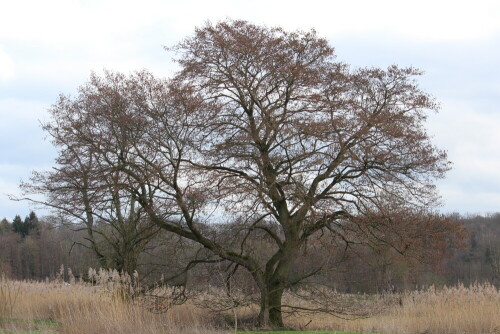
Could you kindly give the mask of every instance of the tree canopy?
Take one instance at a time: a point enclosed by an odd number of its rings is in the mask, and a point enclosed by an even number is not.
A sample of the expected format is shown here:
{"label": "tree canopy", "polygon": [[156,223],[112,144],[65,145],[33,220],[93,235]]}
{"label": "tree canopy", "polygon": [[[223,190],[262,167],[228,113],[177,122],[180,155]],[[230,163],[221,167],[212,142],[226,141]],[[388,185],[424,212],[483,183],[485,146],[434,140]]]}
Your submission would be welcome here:
{"label": "tree canopy", "polygon": [[[310,238],[321,233],[329,233],[346,247],[353,243],[392,247],[402,254],[414,252],[430,240],[451,241],[453,225],[432,211],[438,199],[433,182],[450,168],[446,153],[433,145],[424,127],[427,113],[437,111],[437,104],[431,96],[419,88],[415,78],[423,74],[419,69],[391,66],[387,69],[369,68],[352,69],[346,64],[336,61],[333,48],[314,32],[288,32],[282,29],[259,26],[243,21],[227,21],[200,27],[195,33],[174,47],[181,70],[170,80],[162,80],[145,71],[129,75],[107,72],[101,77],[94,74],[76,97],[61,96],[51,110],[53,120],[44,126],[60,150],[58,164],[87,173],[89,183],[76,182],[72,173],[60,167],[51,175],[60,181],[57,191],[82,194],[81,189],[94,193],[109,186],[111,179],[122,195],[102,196],[89,207],[90,214],[132,202],[158,227],[199,243],[218,257],[248,271],[260,292],[260,322],[262,326],[283,327],[283,291],[320,270],[321,265],[292,279],[290,274],[298,254]],[[268,240],[273,246],[263,255],[250,241],[256,238]],[[79,164],[67,164],[68,157]]]}

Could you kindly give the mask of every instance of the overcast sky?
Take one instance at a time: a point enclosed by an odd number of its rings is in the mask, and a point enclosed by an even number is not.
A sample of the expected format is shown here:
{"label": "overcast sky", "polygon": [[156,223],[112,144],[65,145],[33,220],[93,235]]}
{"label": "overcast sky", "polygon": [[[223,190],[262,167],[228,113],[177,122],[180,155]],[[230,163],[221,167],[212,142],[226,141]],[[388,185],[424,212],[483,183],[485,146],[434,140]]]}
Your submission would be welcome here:
{"label": "overcast sky", "polygon": [[339,60],[358,66],[386,67],[392,64],[418,67],[427,73],[420,80],[421,86],[441,103],[440,113],[430,116],[427,126],[437,146],[446,150],[454,166],[445,179],[438,182],[438,188],[443,200],[442,212],[479,213],[500,212],[500,1],[439,1],[354,1],[232,0],[169,1],[43,0],[0,0],[0,217],[11,219],[17,214],[25,217],[31,208],[28,203],[10,202],[6,194],[18,194],[18,181],[28,178],[32,170],[49,169],[53,163],[55,152],[39,127],[39,122],[47,119],[47,110],[60,93],[75,94],[77,87],[85,82],[92,71],[101,72],[106,69],[128,72],[145,68],[161,76],[171,76],[176,68],[163,46],[170,46],[193,33],[194,28],[209,20],[214,22],[228,18],[249,20],[254,23],[282,27],[289,30],[314,28],[320,36],[326,37],[335,48]]}

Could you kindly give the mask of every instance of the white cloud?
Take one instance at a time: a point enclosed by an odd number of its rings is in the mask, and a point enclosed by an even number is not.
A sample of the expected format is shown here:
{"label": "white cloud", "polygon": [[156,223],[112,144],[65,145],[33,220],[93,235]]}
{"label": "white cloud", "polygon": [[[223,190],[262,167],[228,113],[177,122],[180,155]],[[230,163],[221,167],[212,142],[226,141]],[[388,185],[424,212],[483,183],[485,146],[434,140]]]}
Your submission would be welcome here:
{"label": "white cloud", "polygon": [[464,195],[464,191],[462,188],[458,188],[453,185],[441,186],[441,194],[446,200],[446,204],[443,209],[444,213],[458,212],[463,214],[467,213],[476,214],[482,214],[500,212],[499,206],[500,200],[500,193],[496,192],[488,192],[484,191],[472,192],[466,192]]}
{"label": "white cloud", "polygon": [[39,121],[46,120],[48,119],[48,115],[47,110],[49,105],[45,103],[37,101],[23,100],[12,98],[5,99],[0,99],[0,118],[3,120],[0,124],[0,130],[7,131],[19,125],[37,128],[39,127]]}
{"label": "white cloud", "polygon": [[[265,23],[269,25],[281,25],[287,28],[316,28],[323,34],[335,35],[365,32],[379,32],[385,34],[395,34],[413,39],[438,40],[467,40],[488,38],[498,33],[500,26],[500,2],[493,0],[460,1],[444,0],[439,1],[431,0],[413,1],[387,0],[376,1],[370,0],[344,1],[310,0],[306,2],[299,0],[281,0],[277,1],[259,0],[243,0],[239,1],[219,0],[164,1],[156,0],[133,1],[119,0],[100,1],[54,0],[17,0],[2,4],[2,11],[0,15],[0,37],[13,40],[38,41],[69,44],[88,43],[97,47],[104,52],[112,45],[113,38],[120,37],[125,39],[139,30],[168,26],[177,39],[193,31],[193,27],[202,24],[207,20],[219,20],[227,17],[247,19],[259,23]],[[173,37],[165,35],[165,40]],[[158,33],[165,31],[160,28]]]}
{"label": "white cloud", "polygon": [[[500,179],[496,174],[500,168],[499,142],[500,112],[497,108],[500,89],[497,78],[498,40],[500,36],[500,0],[457,1],[443,0],[402,1],[398,0],[307,0],[211,0],[188,0],[184,1],[160,0],[17,0],[2,2],[0,13],[0,114],[0,157],[0,161],[18,165],[29,165],[28,154],[38,165],[49,164],[49,142],[43,142],[37,119],[47,117],[46,109],[56,100],[58,92],[74,94],[78,86],[86,81],[91,70],[98,71],[105,68],[127,72],[146,67],[160,75],[170,75],[174,67],[161,45],[172,45],[190,34],[207,20],[215,22],[226,18],[243,19],[256,23],[293,29],[316,29],[319,35],[329,38],[333,46],[338,46],[339,54],[348,62],[366,66],[396,63],[420,66],[429,73],[423,79],[443,104],[442,112],[429,120],[430,131],[435,135],[434,142],[440,147],[447,149],[454,168],[439,186],[447,207],[458,211],[489,210],[498,199],[498,191],[491,193],[496,186],[500,190]],[[0,187],[9,187],[27,174],[20,168],[18,174],[5,175]],[[8,210],[8,204],[0,198],[0,210]],[[481,93],[485,102],[479,101]]]}
{"label": "white cloud", "polygon": [[15,69],[14,63],[11,58],[5,51],[2,46],[1,44],[0,47],[0,83],[5,82],[9,80],[14,77]]}
{"label": "white cloud", "polygon": [[484,110],[479,103],[461,99],[443,101],[443,109],[441,113],[430,118],[428,129],[434,136],[434,143],[439,147],[448,151],[448,159],[453,162],[453,168],[448,174],[446,179],[439,182],[439,190],[445,202],[445,209],[449,211],[468,212],[500,212],[500,179],[497,174],[500,169],[500,150],[498,144],[500,140],[500,110]]}
{"label": "white cloud", "polygon": [[[6,182],[0,178],[0,208],[2,209],[0,212],[0,219],[5,218],[12,220],[14,216],[18,214],[22,216],[27,215],[31,209],[35,209],[34,206],[26,201],[14,201],[10,200],[9,196],[20,196],[21,194],[18,187],[18,184],[13,182]],[[42,211],[43,215],[46,211]]]}

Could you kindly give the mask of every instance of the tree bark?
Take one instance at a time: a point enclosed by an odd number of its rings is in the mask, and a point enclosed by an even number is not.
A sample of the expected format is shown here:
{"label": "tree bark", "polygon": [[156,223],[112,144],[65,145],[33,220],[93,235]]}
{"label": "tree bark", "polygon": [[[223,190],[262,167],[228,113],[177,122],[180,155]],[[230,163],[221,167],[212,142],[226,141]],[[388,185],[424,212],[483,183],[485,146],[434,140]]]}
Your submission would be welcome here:
{"label": "tree bark", "polygon": [[282,315],[282,299],[285,288],[289,281],[289,277],[293,262],[295,250],[287,247],[281,250],[286,253],[272,270],[268,268],[269,271],[265,273],[265,283],[261,288],[261,307],[259,315],[259,323],[262,328],[280,329],[285,328]]}
{"label": "tree bark", "polygon": [[284,291],[284,286],[283,281],[267,284],[261,291],[260,309],[258,318],[259,326],[264,329],[281,329],[285,328],[283,320],[281,306],[282,298]]}
{"label": "tree bark", "polygon": [[260,309],[259,316],[258,314],[258,319],[259,327],[263,329],[269,329],[270,327],[270,321],[269,302],[269,298],[268,291],[266,287],[262,289],[261,287]]}
{"label": "tree bark", "polygon": [[269,293],[269,322],[273,328],[284,328],[284,326],[281,307],[282,303],[282,298],[284,289],[281,285],[275,288],[270,288],[272,289]]}

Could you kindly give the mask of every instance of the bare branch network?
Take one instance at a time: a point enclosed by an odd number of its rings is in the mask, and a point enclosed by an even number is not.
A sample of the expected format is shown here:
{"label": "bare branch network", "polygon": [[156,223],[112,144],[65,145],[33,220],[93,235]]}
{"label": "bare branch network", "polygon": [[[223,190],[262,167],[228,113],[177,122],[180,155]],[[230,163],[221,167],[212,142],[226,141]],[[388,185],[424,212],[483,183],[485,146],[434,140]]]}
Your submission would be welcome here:
{"label": "bare branch network", "polygon": [[[282,292],[318,272],[322,263],[299,277],[290,277],[300,251],[308,247],[313,250],[318,234],[330,233],[337,253],[355,243],[365,243],[376,249],[391,247],[401,253],[417,257],[427,245],[450,243],[452,224],[433,212],[437,199],[433,182],[450,168],[445,152],[433,146],[424,127],[426,113],[438,110],[435,100],[419,88],[415,80],[422,72],[416,69],[391,66],[385,70],[374,68],[351,69],[347,64],[336,61],[333,48],[313,31],[287,32],[280,28],[263,27],[242,21],[227,21],[203,26],[175,47],[181,69],[172,79],[163,80],[144,70],[128,75],[111,72],[92,76],[75,97],[61,96],[51,110],[52,120],[43,126],[59,151],[55,169],[47,173],[34,175],[32,180],[22,185],[28,193],[41,193],[47,196],[46,204],[84,223],[92,240],[97,220],[107,223],[114,232],[124,237],[117,246],[139,252],[144,241],[159,229],[174,233],[199,244],[217,257],[248,271],[260,292],[260,322],[262,326],[282,327]],[[258,239],[270,245],[265,252],[258,248]]]}

